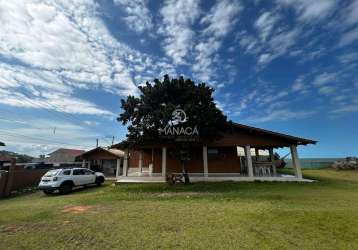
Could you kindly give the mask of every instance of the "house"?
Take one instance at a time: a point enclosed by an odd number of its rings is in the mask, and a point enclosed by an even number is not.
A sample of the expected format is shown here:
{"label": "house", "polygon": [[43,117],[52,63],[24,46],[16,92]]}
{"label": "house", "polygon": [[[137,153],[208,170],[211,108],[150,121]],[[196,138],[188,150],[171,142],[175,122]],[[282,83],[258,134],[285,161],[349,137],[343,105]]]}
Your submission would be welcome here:
{"label": "house", "polygon": [[44,162],[47,163],[59,164],[60,163],[71,163],[75,162],[77,156],[78,156],[85,152],[84,150],[62,148],[61,148],[49,154],[48,153],[49,157],[44,158]]}
{"label": "house", "polygon": [[[191,157],[186,164],[186,168],[190,177],[190,181],[219,181],[223,180],[242,181],[253,181],[257,180],[274,181],[308,181],[302,178],[301,168],[296,147],[303,145],[314,144],[317,142],[312,140],[262,129],[237,123],[232,123],[230,129],[223,133],[221,139],[211,142],[207,141],[203,138],[190,142],[191,150]],[[174,156],[181,141],[176,140],[182,138],[174,136],[174,140],[165,142],[157,142],[142,144],[130,149],[126,148],[121,148],[122,143],[114,145],[113,148],[121,149],[125,152],[122,166],[123,170],[117,170],[122,174],[118,176],[117,182],[164,182],[167,174],[178,173],[182,172],[181,162]],[[296,176],[281,175],[277,173],[274,155],[274,150],[285,147],[289,147]],[[255,151],[255,155],[251,154]]]}
{"label": "house", "polygon": [[121,165],[123,165],[124,152],[118,149],[111,149],[100,147],[98,147],[91,150],[87,151],[76,157],[76,160],[82,161],[82,166],[90,168],[91,170],[103,172],[106,177],[114,177],[120,174]]}

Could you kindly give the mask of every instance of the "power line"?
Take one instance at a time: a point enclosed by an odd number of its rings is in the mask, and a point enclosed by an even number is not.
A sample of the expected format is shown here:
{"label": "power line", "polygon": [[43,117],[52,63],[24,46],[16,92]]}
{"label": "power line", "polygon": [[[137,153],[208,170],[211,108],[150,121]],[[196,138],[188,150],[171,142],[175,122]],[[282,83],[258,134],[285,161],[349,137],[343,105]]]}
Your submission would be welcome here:
{"label": "power line", "polygon": [[36,141],[41,141],[58,144],[63,145],[76,146],[92,148],[90,147],[85,145],[73,144],[62,142],[51,140],[40,137],[34,137],[21,134],[12,132],[8,132],[6,129],[4,133],[4,129],[0,129],[0,134],[8,136],[16,137],[27,138]]}

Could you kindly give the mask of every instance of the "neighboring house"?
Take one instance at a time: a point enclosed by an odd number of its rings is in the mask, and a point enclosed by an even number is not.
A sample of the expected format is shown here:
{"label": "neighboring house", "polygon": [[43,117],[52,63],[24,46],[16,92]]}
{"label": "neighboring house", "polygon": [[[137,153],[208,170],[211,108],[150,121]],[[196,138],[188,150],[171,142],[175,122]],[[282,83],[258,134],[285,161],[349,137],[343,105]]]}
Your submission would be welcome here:
{"label": "neighboring house", "polygon": [[77,156],[78,156],[84,153],[85,152],[84,150],[72,149],[61,148],[57,150],[49,154],[48,153],[49,157],[44,158],[44,162],[47,163],[51,163],[55,164],[60,163],[70,163],[75,162]]}
{"label": "neighboring house", "polygon": [[123,164],[124,152],[120,150],[116,149],[110,149],[98,147],[83,153],[76,158],[77,160],[82,161],[82,166],[87,167],[95,171],[99,171],[104,173],[107,177],[114,176],[118,176],[120,173],[121,165]]}
{"label": "neighboring house", "polygon": [[[221,139],[214,141],[209,141],[203,138],[190,144],[191,148],[191,158],[185,163],[189,176],[192,181],[218,181],[222,180],[251,181],[259,180],[270,181],[307,181],[302,178],[301,168],[297,152],[297,146],[311,144],[315,144],[316,141],[253,127],[237,123],[233,123],[228,131],[226,131]],[[177,174],[182,172],[181,162],[174,156],[182,141],[177,141],[175,136],[173,141],[167,141],[163,142],[157,141],[136,146],[130,149],[122,148],[122,144],[113,145],[112,148],[121,149],[125,151],[123,166],[122,175],[118,177],[118,182],[164,182],[167,174]],[[295,176],[280,175],[276,170],[276,163],[274,157],[274,150],[284,147],[290,148]]]}

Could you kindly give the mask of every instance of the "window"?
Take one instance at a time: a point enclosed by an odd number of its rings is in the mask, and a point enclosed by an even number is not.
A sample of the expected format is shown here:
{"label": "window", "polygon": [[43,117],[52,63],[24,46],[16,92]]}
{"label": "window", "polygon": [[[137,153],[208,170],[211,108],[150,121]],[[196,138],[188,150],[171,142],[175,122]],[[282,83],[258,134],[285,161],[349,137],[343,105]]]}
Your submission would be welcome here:
{"label": "window", "polygon": [[57,175],[60,171],[61,170],[56,170],[58,169],[54,170],[51,170],[47,172],[44,176],[47,177],[52,177]]}
{"label": "window", "polygon": [[73,171],[73,175],[84,175],[85,174],[83,169],[74,169]]}
{"label": "window", "polygon": [[71,170],[63,170],[62,173],[62,175],[71,175]]}
{"label": "window", "polygon": [[84,174],[86,175],[90,175],[94,174],[94,172],[90,170],[84,170]]}
{"label": "window", "polygon": [[208,149],[208,155],[218,155],[219,153],[218,149]]}

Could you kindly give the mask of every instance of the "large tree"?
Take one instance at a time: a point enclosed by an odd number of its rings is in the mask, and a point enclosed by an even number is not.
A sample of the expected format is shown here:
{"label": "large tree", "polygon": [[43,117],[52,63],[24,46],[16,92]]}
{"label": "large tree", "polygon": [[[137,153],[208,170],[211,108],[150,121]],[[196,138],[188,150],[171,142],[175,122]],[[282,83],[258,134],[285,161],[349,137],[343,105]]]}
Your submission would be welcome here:
{"label": "large tree", "polygon": [[159,130],[166,126],[172,117],[172,112],[178,108],[184,110],[188,118],[186,126],[198,127],[199,133],[200,141],[211,141],[220,138],[222,132],[226,130],[227,126],[227,119],[217,107],[214,101],[213,96],[214,89],[203,83],[195,84],[192,80],[181,77],[177,79],[171,78],[166,74],[162,80],[156,79],[151,85],[148,81],[144,86],[139,86],[140,95],[136,97],[134,96],[128,96],[125,100],[121,99],[121,106],[123,111],[117,119],[124,125],[128,125],[127,143],[131,145],[136,144],[149,143],[161,141]]}
{"label": "large tree", "polygon": [[[155,79],[153,84],[147,83],[143,86],[139,86],[140,95],[138,97],[132,96],[128,96],[126,100],[121,99],[121,104],[123,111],[117,119],[125,125],[128,124],[128,129],[127,140],[123,143],[125,147],[138,146],[145,144],[167,142],[168,137],[164,139],[160,131],[169,126],[171,127],[182,126],[182,123],[178,124],[169,123],[173,118],[173,111],[180,109],[184,111],[187,119],[183,122],[186,128],[197,128],[198,132],[196,143],[203,143],[220,138],[222,134],[227,128],[228,124],[226,116],[217,108],[213,98],[214,89],[208,86],[204,83],[195,84],[192,80],[181,77],[177,79],[172,79],[166,74],[162,81]],[[181,164],[185,183],[189,183],[189,177],[185,166],[187,161],[191,160],[191,147],[193,143],[185,140],[175,143],[177,149],[168,152],[173,156],[179,160]],[[175,137],[168,139],[176,141]]]}

